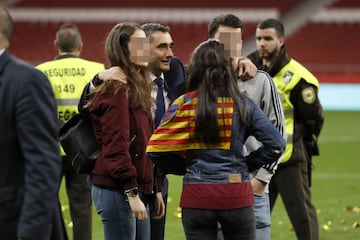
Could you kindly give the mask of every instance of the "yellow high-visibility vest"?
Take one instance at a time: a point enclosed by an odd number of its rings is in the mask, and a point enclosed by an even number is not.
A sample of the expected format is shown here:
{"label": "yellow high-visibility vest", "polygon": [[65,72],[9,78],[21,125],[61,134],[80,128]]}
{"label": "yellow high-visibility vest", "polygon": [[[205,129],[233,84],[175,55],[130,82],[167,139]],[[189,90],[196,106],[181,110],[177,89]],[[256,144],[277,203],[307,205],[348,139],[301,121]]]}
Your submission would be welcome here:
{"label": "yellow high-visibility vest", "polygon": [[286,162],[291,158],[293,151],[293,145],[294,123],[294,107],[290,100],[291,92],[301,79],[303,79],[309,83],[314,85],[319,89],[319,84],[317,78],[311,73],[302,65],[292,58],[289,63],[282,68],[273,78],[275,84],[281,100],[285,118],[286,131],[287,135],[287,139],[286,148],[282,156],[282,162]]}
{"label": "yellow high-visibility vest", "polygon": [[[57,103],[58,118],[62,125],[78,112],[78,103],[85,85],[99,72],[105,69],[104,64],[87,60],[77,57],[66,57],[45,62],[35,67],[43,72],[48,78],[52,86]],[[61,156],[65,155],[61,148]]]}

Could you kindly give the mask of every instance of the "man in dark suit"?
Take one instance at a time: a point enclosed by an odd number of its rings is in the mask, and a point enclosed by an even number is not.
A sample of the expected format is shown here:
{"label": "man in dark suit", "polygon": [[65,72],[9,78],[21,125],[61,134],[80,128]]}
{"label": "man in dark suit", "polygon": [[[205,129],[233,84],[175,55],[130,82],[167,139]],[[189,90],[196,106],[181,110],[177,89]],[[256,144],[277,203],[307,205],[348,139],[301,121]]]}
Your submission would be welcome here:
{"label": "man in dark suit", "polygon": [[60,178],[61,162],[57,140],[59,129],[56,111],[56,104],[52,89],[46,76],[28,64],[12,56],[7,50],[11,33],[13,22],[8,12],[4,6],[0,5],[0,132],[0,231],[1,239],[8,240],[44,240],[55,239],[60,240],[64,239],[61,228],[61,220],[57,197]]}
{"label": "man in dark suit", "polygon": [[[178,58],[175,58],[172,50],[174,44],[170,32],[170,27],[155,23],[149,23],[142,26],[147,36],[150,40],[150,56],[149,67],[151,80],[155,82],[159,80],[162,85],[159,89],[158,81],[156,85],[155,83],[152,91],[152,95],[156,101],[156,108],[154,113],[155,127],[157,127],[162,117],[171,103],[174,100],[185,92],[184,82],[185,80],[185,70],[181,62]],[[164,175],[161,190],[162,195],[165,205],[165,216],[159,219],[151,218],[150,222],[151,228],[151,240],[164,240],[166,213],[168,194],[168,185],[169,185],[167,177]],[[159,111],[161,104],[159,106],[159,90],[162,92],[164,104],[164,108],[163,111]],[[150,203],[150,210],[153,212],[157,210],[157,205]]]}

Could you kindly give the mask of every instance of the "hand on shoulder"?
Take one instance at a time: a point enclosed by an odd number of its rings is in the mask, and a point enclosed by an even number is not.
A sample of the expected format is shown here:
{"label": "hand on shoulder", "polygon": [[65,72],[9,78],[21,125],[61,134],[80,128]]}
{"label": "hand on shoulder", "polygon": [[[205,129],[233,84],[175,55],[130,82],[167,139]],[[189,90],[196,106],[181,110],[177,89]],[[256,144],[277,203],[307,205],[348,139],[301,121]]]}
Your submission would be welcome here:
{"label": "hand on shoulder", "polygon": [[257,72],[257,68],[253,62],[248,58],[244,57],[242,57],[238,59],[238,77],[242,80],[247,80],[251,78],[255,77],[255,76]]}
{"label": "hand on shoulder", "polygon": [[103,81],[114,80],[119,81],[125,84],[127,83],[127,77],[123,70],[118,66],[115,66],[98,73],[98,77]]}

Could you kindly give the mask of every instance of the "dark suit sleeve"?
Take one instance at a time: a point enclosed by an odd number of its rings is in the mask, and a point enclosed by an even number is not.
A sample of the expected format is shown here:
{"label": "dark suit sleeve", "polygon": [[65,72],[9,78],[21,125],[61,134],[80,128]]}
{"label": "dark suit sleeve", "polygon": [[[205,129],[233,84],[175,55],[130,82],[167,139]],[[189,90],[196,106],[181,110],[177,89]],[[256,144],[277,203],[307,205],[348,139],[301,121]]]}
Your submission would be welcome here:
{"label": "dark suit sleeve", "polygon": [[19,145],[24,161],[24,191],[24,197],[18,225],[17,236],[26,239],[35,239],[44,240],[49,238],[54,211],[57,205],[58,190],[60,181],[61,167],[61,159],[59,151],[58,138],[59,122],[58,124],[56,105],[52,89],[48,80],[42,73],[29,67],[28,68],[20,69],[21,73],[13,75],[16,80],[21,77],[21,84],[27,86],[19,86],[18,91],[15,96],[16,100],[15,115]]}

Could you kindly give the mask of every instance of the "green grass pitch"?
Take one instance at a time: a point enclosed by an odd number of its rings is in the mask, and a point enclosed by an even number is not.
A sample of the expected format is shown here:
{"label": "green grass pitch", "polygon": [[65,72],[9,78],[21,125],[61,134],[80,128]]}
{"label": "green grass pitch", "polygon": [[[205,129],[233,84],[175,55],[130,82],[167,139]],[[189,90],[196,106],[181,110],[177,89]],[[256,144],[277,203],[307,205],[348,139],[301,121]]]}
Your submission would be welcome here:
{"label": "green grass pitch", "polygon": [[[340,112],[326,111],[324,128],[319,139],[320,151],[320,156],[313,158],[313,162],[315,166],[313,173],[312,194],[313,202],[317,208],[320,231],[320,240],[360,239],[360,186],[359,182],[360,178],[360,112]],[[170,184],[165,237],[166,240],[185,240],[181,221],[180,211],[178,208],[182,185],[182,180],[180,176],[169,175],[169,180]],[[295,234],[282,204],[281,198],[279,198],[273,211],[272,216],[272,231],[271,238],[274,240],[296,240]],[[63,207],[63,211],[70,239],[72,239],[71,230],[72,226],[69,215],[68,200],[63,185],[60,192],[60,197]],[[103,234],[102,225],[95,210],[93,208],[93,240],[103,240]]]}

